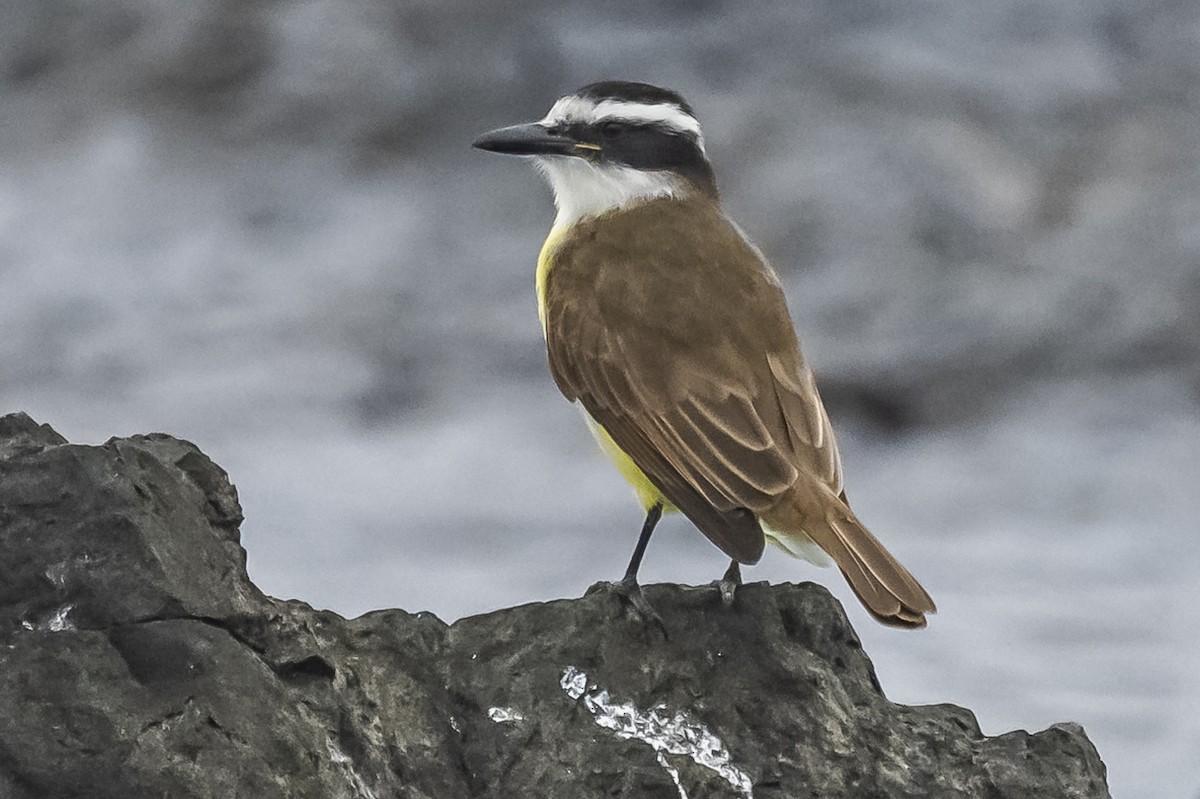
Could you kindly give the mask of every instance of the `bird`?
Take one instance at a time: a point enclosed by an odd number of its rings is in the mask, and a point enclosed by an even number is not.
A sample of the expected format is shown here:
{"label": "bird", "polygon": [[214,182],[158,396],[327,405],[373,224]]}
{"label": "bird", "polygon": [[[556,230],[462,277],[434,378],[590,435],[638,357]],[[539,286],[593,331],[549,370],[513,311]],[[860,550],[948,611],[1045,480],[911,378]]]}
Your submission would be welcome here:
{"label": "bird", "polygon": [[641,615],[662,623],[643,595],[636,576],[654,528],[664,513],[679,511],[731,561],[718,585],[724,603],[733,604],[742,566],[759,562],[768,540],[788,554],[821,565],[836,564],[869,614],[886,625],[918,629],[937,608],[923,587],[858,519],[847,500],[838,448],[811,369],[802,354],[779,277],[756,246],[725,213],[696,113],[678,92],[645,83],[602,80],[559,98],[541,120],[492,130],[473,141],[475,149],[529,158],[550,183],[557,213],[536,262],[535,289],[551,375],[565,398],[580,405],[596,442],[632,487],[645,512],[640,534],[619,590]]}

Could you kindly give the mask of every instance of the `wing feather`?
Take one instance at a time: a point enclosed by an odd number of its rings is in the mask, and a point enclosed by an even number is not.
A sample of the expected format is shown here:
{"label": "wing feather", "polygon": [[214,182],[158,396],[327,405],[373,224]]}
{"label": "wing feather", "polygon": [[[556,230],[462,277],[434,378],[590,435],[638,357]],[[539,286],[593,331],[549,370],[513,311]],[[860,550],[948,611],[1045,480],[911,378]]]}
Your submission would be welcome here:
{"label": "wing feather", "polygon": [[809,371],[802,360],[782,291],[769,267],[713,204],[665,201],[578,224],[559,243],[545,282],[544,319],[551,372],[565,396],[578,401],[660,491],[724,551],[744,563],[758,560],[765,539],[754,515],[778,503],[807,471],[840,490],[840,470],[831,432]]}
{"label": "wing feather", "polygon": [[815,474],[837,494],[842,490],[842,467],[831,424],[818,392],[814,374],[797,351],[794,358],[784,358],[776,353],[768,353],[767,357],[777,401],[782,409],[793,450],[798,456],[805,458]]}

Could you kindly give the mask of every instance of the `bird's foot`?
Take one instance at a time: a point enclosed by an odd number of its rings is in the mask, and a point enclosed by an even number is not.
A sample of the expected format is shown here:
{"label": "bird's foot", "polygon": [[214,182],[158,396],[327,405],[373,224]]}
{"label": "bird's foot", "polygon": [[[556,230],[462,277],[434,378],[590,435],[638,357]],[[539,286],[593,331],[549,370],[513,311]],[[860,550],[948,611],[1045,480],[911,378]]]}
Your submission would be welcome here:
{"label": "bird's foot", "polygon": [[653,608],[645,597],[641,586],[635,578],[628,576],[619,581],[611,584],[613,588],[620,597],[629,604],[645,624],[654,626],[661,632],[664,638],[669,640],[669,636],[666,626],[661,617]]}
{"label": "bird's foot", "polygon": [[737,561],[732,561],[722,578],[718,581],[714,581],[712,585],[717,588],[720,594],[722,605],[727,608],[733,605],[737,588],[742,584],[740,566]]}

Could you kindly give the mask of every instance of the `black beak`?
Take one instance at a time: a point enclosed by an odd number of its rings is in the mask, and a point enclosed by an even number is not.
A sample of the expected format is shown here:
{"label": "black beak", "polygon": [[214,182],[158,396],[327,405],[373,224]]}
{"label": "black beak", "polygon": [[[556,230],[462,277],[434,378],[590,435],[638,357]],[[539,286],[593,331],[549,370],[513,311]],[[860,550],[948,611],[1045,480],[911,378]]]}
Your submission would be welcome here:
{"label": "black beak", "polygon": [[548,128],[538,123],[531,123],[507,127],[492,131],[481,136],[472,143],[473,147],[487,151],[517,155],[567,155],[578,154],[575,141],[568,137],[553,132]]}

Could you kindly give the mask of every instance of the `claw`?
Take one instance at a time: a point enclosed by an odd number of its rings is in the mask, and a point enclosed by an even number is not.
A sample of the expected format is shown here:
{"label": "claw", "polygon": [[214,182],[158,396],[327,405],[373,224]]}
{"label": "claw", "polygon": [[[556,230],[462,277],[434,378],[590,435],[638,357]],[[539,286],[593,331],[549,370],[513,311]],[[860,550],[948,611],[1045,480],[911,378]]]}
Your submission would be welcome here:
{"label": "claw", "polygon": [[658,628],[665,640],[669,640],[669,635],[666,626],[661,617],[653,608],[645,597],[640,584],[634,579],[627,577],[612,585],[617,594],[628,603],[641,618],[644,623],[651,624]]}

